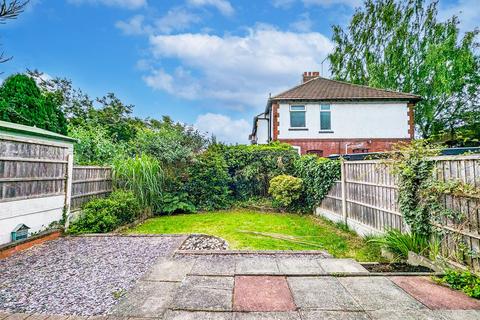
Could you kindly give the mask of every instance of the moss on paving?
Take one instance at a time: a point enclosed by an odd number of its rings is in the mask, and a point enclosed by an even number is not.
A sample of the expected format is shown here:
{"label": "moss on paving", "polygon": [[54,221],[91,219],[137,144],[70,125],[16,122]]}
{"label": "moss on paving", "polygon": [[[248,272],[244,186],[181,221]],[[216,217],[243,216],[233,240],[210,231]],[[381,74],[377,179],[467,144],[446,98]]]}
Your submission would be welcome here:
{"label": "moss on paving", "polygon": [[[325,250],[336,257],[342,257],[354,258],[359,261],[381,261],[380,250],[376,245],[370,244],[350,231],[343,230],[327,220],[313,216],[281,213],[267,213],[243,209],[236,209],[193,214],[184,214],[151,218],[143,223],[127,231],[128,233],[149,234],[179,234],[202,233],[220,237],[227,240],[231,249],[258,250]],[[241,232],[242,230],[266,233],[274,233],[298,237],[310,244],[301,244],[279,239]]]}

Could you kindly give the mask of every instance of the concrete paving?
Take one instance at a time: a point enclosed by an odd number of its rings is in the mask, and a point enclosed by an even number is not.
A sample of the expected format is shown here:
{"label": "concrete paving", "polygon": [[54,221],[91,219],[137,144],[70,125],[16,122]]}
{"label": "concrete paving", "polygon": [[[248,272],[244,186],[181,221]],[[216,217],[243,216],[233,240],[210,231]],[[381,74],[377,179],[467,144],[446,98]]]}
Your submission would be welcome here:
{"label": "concrete paving", "polygon": [[174,255],[160,258],[154,266],[142,276],[133,289],[129,290],[111,310],[108,317],[59,316],[0,313],[0,320],[195,320],[305,320],[328,319],[352,320],[381,319],[403,319],[475,320],[480,319],[480,304],[461,293],[440,286],[423,277],[398,277],[368,276],[368,271],[352,259],[330,259],[321,254],[240,254],[197,254]]}

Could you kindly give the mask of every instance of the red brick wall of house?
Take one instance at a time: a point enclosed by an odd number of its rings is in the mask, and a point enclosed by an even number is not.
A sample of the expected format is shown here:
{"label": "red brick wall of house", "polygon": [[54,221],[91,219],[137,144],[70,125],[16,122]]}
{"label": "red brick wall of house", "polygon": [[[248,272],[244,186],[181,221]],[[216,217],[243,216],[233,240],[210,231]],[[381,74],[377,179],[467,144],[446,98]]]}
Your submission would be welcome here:
{"label": "red brick wall of house", "polygon": [[319,150],[323,151],[323,156],[326,157],[333,154],[345,154],[346,146],[348,145],[348,153],[353,153],[355,149],[368,149],[368,152],[382,152],[391,150],[393,145],[400,142],[407,142],[411,139],[382,139],[377,138],[373,139],[279,139],[280,142],[284,142],[301,148],[301,153],[305,155],[308,151]]}
{"label": "red brick wall of house", "polygon": [[278,110],[279,106],[278,103],[273,103],[272,106],[272,112],[273,130],[272,137],[273,141],[276,141],[278,137],[279,133],[279,114]]}

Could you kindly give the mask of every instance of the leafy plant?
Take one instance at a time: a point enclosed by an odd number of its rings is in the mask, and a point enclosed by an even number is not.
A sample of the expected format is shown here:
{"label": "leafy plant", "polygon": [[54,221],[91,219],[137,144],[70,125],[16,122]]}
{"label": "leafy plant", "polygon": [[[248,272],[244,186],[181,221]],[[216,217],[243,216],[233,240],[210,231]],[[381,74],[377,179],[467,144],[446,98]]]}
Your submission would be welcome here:
{"label": "leafy plant", "polygon": [[133,158],[122,158],[116,159],[113,163],[113,179],[115,187],[132,191],[138,199],[142,207],[150,211],[160,209],[160,203],[162,192],[163,171],[158,160],[148,155],[143,155]]}
{"label": "leafy plant", "polygon": [[411,251],[420,254],[424,253],[428,246],[428,240],[420,235],[412,233],[403,233],[396,229],[389,229],[385,234],[379,237],[375,237],[368,240],[369,242],[378,244],[400,258],[405,259],[408,257],[408,252]]}
{"label": "leafy plant", "polygon": [[124,224],[132,222],[139,217],[140,210],[140,206],[134,194],[130,192],[126,192],[121,190],[117,190],[108,197],[95,199],[87,203],[83,208],[80,217],[72,222],[69,227],[68,232],[73,234],[84,233],[103,233],[110,232]]}
{"label": "leafy plant", "polygon": [[162,199],[161,208],[161,212],[166,214],[179,213],[192,213],[196,211],[195,207],[188,199],[188,194],[183,192],[175,194],[169,193],[164,193]]}
{"label": "leafy plant", "polygon": [[280,203],[283,207],[287,207],[291,205],[295,201],[299,199],[301,195],[302,185],[302,179],[287,175],[280,175],[271,179],[270,182],[269,192],[272,196],[274,200]]}
{"label": "leafy plant", "polygon": [[469,271],[463,271],[447,270],[445,276],[440,279],[443,282],[449,284],[452,288],[463,291],[465,293],[469,296],[480,300],[480,277],[477,275]]}
{"label": "leafy plant", "polygon": [[310,211],[322,201],[331,188],[335,181],[340,179],[340,162],[323,158],[320,158],[314,155],[304,155],[297,159],[294,164],[295,170],[295,175],[303,180],[303,190],[301,208],[304,211]]}
{"label": "leafy plant", "polygon": [[190,202],[194,204],[199,210],[209,210],[225,208],[229,207],[231,200],[231,192],[229,188],[230,177],[229,177],[225,160],[219,153],[208,151],[197,156],[196,158],[188,168],[188,180],[185,184],[184,189],[188,195]]}

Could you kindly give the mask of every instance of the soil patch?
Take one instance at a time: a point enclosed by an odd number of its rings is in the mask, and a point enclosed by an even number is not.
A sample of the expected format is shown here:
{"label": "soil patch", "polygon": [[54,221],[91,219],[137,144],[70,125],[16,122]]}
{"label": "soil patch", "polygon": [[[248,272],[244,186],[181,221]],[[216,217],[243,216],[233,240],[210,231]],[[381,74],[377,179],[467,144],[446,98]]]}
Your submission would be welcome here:
{"label": "soil patch", "polygon": [[379,263],[377,264],[363,264],[361,265],[370,272],[381,273],[404,272],[421,272],[430,273],[434,271],[423,266],[414,266],[404,263]]}

